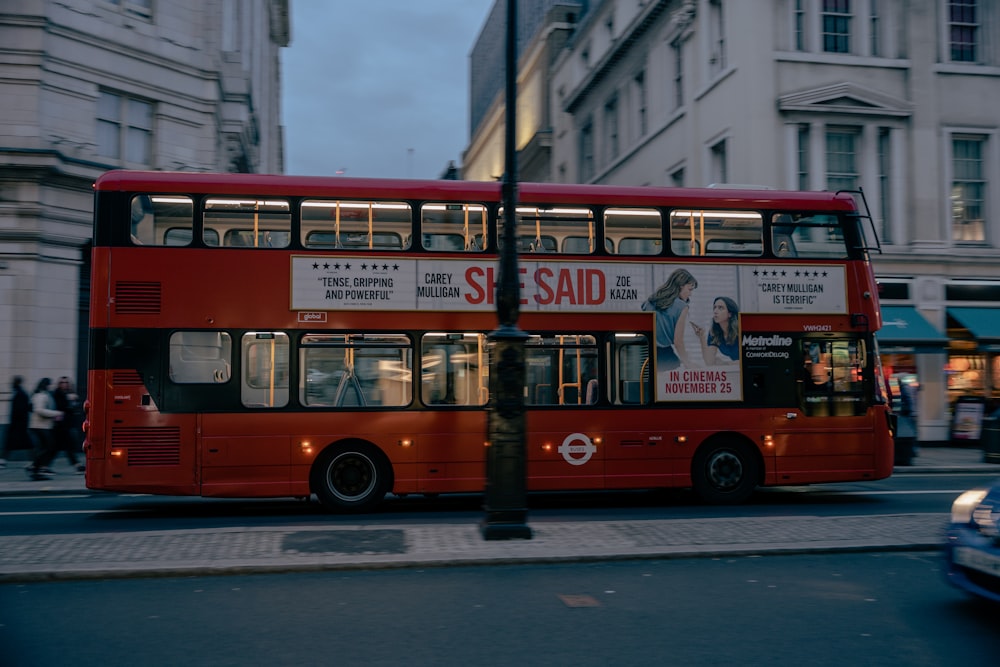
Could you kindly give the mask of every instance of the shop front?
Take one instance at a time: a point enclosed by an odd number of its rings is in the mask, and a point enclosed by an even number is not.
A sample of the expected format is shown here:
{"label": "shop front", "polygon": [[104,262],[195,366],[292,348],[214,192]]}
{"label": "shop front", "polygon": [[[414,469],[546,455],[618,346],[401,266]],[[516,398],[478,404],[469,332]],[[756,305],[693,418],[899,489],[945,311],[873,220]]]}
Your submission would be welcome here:
{"label": "shop front", "polygon": [[1000,408],[1000,308],[976,307],[947,307],[947,314],[949,343],[947,363],[945,367],[949,403],[954,407],[959,400],[968,401],[974,399],[984,404],[987,415]]}
{"label": "shop front", "polygon": [[949,339],[936,328],[912,305],[882,306],[882,328],[877,335],[882,366],[893,396],[893,406],[896,411],[902,410],[901,399],[904,392],[915,398],[912,406],[915,413],[919,441],[942,441],[948,439],[948,419],[942,414],[944,406],[935,398],[945,393],[945,373],[941,371],[947,363]]}

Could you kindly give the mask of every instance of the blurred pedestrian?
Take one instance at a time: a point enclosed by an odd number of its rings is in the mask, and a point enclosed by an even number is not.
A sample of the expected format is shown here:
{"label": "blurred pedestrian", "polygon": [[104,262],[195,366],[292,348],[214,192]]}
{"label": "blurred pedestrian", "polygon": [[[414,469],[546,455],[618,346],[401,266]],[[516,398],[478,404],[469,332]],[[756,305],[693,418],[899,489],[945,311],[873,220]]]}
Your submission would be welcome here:
{"label": "blurred pedestrian", "polygon": [[52,394],[55,405],[55,409],[62,413],[62,418],[55,422],[52,429],[53,447],[53,460],[65,451],[71,465],[79,472],[83,472],[86,468],[79,461],[80,445],[75,432],[75,417],[78,410],[78,397],[73,391],[71,382],[68,377],[64,376],[59,378],[57,385]]}
{"label": "blurred pedestrian", "polygon": [[10,417],[0,458],[0,469],[4,469],[10,452],[17,449],[26,449],[30,451],[34,448],[28,429],[31,406],[30,398],[22,386],[23,382],[23,376],[15,375],[12,380]]}
{"label": "blurred pedestrian", "polygon": [[47,377],[40,380],[31,399],[32,410],[29,421],[29,427],[35,441],[35,449],[32,462],[27,468],[28,475],[35,481],[49,479],[52,473],[48,468],[55,455],[52,433],[53,427],[57,421],[62,419],[62,413],[56,409],[54,397],[50,391],[52,381]]}
{"label": "blurred pedestrian", "polygon": [[895,449],[894,465],[907,466],[912,465],[912,460],[918,453],[916,444],[918,435],[917,426],[917,394],[918,386],[910,383],[901,382],[899,387],[900,403],[900,408],[897,415],[897,426],[894,445]]}

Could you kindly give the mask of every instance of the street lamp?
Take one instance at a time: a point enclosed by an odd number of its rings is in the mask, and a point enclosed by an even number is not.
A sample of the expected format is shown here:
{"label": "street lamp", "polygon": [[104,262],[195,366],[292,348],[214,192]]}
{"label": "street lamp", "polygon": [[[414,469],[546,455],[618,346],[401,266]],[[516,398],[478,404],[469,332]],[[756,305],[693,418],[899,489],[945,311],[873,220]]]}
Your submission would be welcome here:
{"label": "street lamp", "polygon": [[518,0],[507,0],[506,50],[505,135],[505,172],[502,186],[504,223],[497,290],[498,327],[490,335],[490,403],[488,407],[488,426],[486,459],[485,518],[480,527],[485,540],[530,539],[533,533],[526,522],[526,471],[524,390],[525,384],[525,358],[524,345],[527,335],[517,327],[520,301],[520,288],[517,251],[517,160],[515,139],[516,99],[516,36],[517,32],[516,9]]}

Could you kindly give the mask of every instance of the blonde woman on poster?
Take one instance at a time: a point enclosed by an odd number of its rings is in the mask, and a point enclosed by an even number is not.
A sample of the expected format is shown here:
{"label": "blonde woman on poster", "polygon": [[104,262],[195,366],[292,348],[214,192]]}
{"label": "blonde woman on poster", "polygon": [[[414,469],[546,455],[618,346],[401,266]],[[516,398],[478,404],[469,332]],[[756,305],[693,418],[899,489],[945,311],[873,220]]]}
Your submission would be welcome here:
{"label": "blonde woman on poster", "polygon": [[683,340],[687,322],[690,297],[698,283],[689,271],[677,268],[668,278],[642,305],[642,310],[655,312],[655,336],[657,352],[657,373],[674,369],[681,366],[692,367]]}

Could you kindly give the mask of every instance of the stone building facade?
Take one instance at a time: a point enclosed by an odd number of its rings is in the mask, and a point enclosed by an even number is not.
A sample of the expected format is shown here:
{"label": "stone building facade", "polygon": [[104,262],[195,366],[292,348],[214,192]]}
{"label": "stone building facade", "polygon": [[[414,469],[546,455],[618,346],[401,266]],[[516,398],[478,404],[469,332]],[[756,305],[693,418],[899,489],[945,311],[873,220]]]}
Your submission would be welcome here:
{"label": "stone building facade", "polygon": [[[1000,142],[1000,3],[976,0],[597,0],[584,4],[564,2],[521,53],[519,77],[528,100],[546,99],[548,107],[533,114],[546,119],[524,137],[519,126],[518,147],[523,152],[537,136],[548,139],[547,164],[532,169],[543,181],[668,186],[705,186],[713,183],[752,184],[796,191],[863,187],[883,249],[873,260],[880,280],[886,325],[879,336],[885,365],[906,382],[919,382],[920,438],[926,442],[952,439],[954,407],[960,396],[983,401],[988,411],[1000,402]],[[481,125],[471,138],[463,171],[467,178],[484,178],[483,165],[502,158],[502,90],[492,109],[498,122]],[[545,67],[548,90],[541,96],[528,85],[537,62],[532,56],[555,31],[567,33],[566,43]]]}
{"label": "stone building facade", "polygon": [[0,8],[0,384],[0,400],[9,396],[9,377],[23,374],[30,390],[39,377],[70,375],[85,384],[89,259],[92,218],[92,184],[101,173],[116,168],[161,170],[282,172],[284,165],[280,85],[280,49],[289,44],[289,0],[6,0]]}

